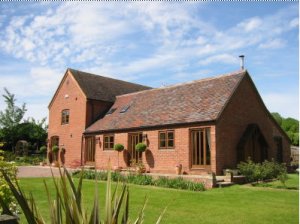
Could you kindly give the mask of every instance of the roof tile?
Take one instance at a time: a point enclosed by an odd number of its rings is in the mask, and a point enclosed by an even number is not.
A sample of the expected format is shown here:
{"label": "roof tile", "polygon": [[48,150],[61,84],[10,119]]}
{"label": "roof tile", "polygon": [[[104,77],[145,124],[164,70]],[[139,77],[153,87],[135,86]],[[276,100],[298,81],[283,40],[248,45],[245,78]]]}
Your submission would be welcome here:
{"label": "roof tile", "polygon": [[[216,120],[233,93],[236,87],[242,78],[246,73],[246,71],[240,71],[238,72],[212,78],[204,79],[187,83],[167,87],[148,90],[118,96],[112,108],[118,108],[113,114],[107,115],[87,128],[86,133],[100,132],[116,130],[158,126],[163,125],[179,124],[210,121]],[[119,113],[125,105],[130,105],[130,108],[124,113]]]}
{"label": "roof tile", "polygon": [[76,80],[88,99],[102,100],[103,101],[114,102],[116,96],[128,93],[136,92],[138,91],[152,89],[150,87],[119,80],[110,78],[92,74],[72,69],[67,69],[70,71]]}

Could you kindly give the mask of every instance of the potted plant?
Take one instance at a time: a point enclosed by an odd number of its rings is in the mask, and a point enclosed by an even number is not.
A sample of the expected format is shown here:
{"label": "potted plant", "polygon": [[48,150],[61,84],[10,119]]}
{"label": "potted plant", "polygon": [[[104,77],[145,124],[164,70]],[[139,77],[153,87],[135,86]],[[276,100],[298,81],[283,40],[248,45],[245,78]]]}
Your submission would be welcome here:
{"label": "potted plant", "polygon": [[139,174],[145,173],[146,171],[146,169],[142,161],[140,159],[136,164],[136,170],[138,173]]}
{"label": "potted plant", "polygon": [[177,175],[181,175],[182,171],[182,164],[177,164],[176,167],[176,173]]}
{"label": "potted plant", "polygon": [[145,151],[147,147],[146,144],[142,143],[138,143],[137,145],[136,143],[135,150],[139,153],[141,153]]}
{"label": "potted plant", "polygon": [[[145,173],[146,169],[141,159],[140,158],[136,164],[136,168],[138,173]],[[147,145],[143,143],[138,143],[135,147],[135,149],[138,153],[139,154],[145,151],[147,147]]]}
{"label": "potted plant", "polygon": [[114,150],[118,152],[118,165],[116,169],[116,170],[120,170],[121,168],[119,165],[119,153],[123,151],[124,149],[124,145],[120,144],[115,144],[114,146]]}
{"label": "potted plant", "polygon": [[54,159],[53,160],[54,164],[52,164],[56,167],[57,167],[59,166],[58,161],[58,155],[59,147],[56,145],[55,144],[52,148],[53,155]]}
{"label": "potted plant", "polygon": [[[47,147],[45,146],[41,146],[39,150],[42,155],[45,155],[47,151]],[[46,165],[46,162],[44,158],[42,162],[40,162],[41,167],[42,166]]]}

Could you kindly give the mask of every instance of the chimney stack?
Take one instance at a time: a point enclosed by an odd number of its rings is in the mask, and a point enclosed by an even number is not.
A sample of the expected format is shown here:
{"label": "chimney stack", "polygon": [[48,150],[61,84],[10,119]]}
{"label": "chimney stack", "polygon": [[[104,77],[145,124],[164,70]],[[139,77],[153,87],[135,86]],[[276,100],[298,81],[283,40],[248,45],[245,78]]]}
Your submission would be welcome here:
{"label": "chimney stack", "polygon": [[244,57],[246,56],[243,55],[238,56],[240,57],[241,61],[240,62],[241,70],[244,70]]}

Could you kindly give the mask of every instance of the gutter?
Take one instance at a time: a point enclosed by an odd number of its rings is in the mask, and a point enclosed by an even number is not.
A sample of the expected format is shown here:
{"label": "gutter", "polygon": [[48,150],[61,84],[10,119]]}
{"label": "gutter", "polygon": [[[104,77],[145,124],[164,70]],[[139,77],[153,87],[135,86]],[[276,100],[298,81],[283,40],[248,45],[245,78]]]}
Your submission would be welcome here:
{"label": "gutter", "polygon": [[195,122],[180,123],[168,124],[159,125],[147,126],[143,126],[127,128],[115,129],[102,130],[87,132],[89,131],[86,131],[82,134],[85,136],[93,135],[97,134],[110,133],[114,132],[118,133],[125,132],[139,131],[146,130],[167,129],[177,127],[179,127],[191,125],[202,125],[200,126],[209,125],[216,125],[216,120],[209,120],[211,121]]}

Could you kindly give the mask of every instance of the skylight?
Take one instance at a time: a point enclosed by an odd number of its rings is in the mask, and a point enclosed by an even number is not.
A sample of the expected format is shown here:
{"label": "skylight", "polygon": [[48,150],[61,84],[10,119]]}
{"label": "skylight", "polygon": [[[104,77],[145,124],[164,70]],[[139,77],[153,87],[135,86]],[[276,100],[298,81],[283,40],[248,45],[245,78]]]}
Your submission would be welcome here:
{"label": "skylight", "polygon": [[116,111],[117,108],[112,108],[105,114],[107,115],[111,114],[115,111]]}
{"label": "skylight", "polygon": [[121,110],[120,113],[124,113],[127,112],[127,111],[130,107],[130,105],[128,105],[124,106]]}

